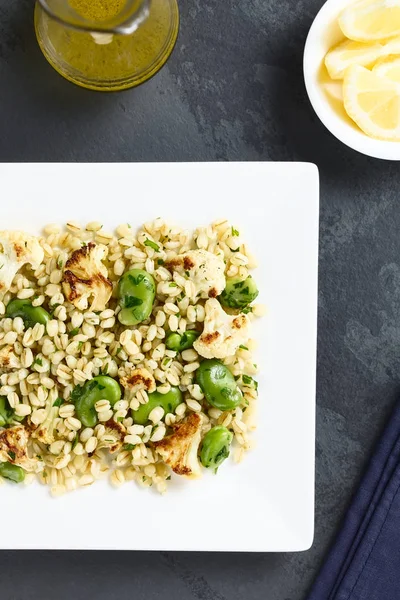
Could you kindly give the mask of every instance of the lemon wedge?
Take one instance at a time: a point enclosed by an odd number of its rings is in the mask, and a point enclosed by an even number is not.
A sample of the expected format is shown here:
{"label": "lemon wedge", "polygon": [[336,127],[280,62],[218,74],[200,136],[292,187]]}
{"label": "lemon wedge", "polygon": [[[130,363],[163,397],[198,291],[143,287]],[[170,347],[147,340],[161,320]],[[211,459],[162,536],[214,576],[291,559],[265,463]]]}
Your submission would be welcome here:
{"label": "lemon wedge", "polygon": [[372,42],[368,43],[351,40],[347,40],[343,41],[328,52],[325,58],[325,64],[330,77],[333,79],[343,79],[345,70],[350,66],[356,64],[367,67],[372,67],[377,60],[392,55],[400,54],[400,38],[399,36],[385,42]]}
{"label": "lemon wedge", "polygon": [[338,101],[343,103],[343,86],[341,81],[328,81],[322,84],[323,88],[330,99],[334,101]]}
{"label": "lemon wedge", "polygon": [[351,66],[346,71],[343,83],[343,96],[345,109],[350,118],[368,135],[377,139],[396,141],[400,141],[400,84],[379,75],[361,66]]}
{"label": "lemon wedge", "polygon": [[391,57],[380,61],[373,67],[373,73],[379,76],[388,78],[400,84],[400,57]]}
{"label": "lemon wedge", "polygon": [[370,41],[386,39],[400,34],[400,0],[361,0],[346,8],[339,17],[339,24],[345,36],[352,40],[365,42]]}
{"label": "lemon wedge", "polygon": [[350,66],[356,64],[361,65],[366,67],[371,66],[381,57],[385,47],[379,43],[368,44],[351,40],[345,40],[328,52],[325,58],[325,64],[330,77],[333,79],[343,79],[345,70]]}

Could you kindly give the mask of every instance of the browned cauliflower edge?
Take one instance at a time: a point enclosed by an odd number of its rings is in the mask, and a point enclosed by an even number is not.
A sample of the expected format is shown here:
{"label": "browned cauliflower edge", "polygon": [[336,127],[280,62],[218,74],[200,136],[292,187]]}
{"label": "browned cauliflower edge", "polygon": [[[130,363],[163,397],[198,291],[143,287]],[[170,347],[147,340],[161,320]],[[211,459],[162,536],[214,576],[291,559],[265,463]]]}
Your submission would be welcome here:
{"label": "browned cauliflower edge", "polygon": [[43,463],[37,458],[31,458],[28,454],[28,444],[30,436],[28,430],[22,425],[16,426],[0,431],[0,462],[9,462],[18,466],[19,466],[28,472],[40,473],[43,469]]}
{"label": "browned cauliflower edge", "polygon": [[44,257],[44,252],[37,238],[20,231],[0,231],[0,298],[3,298],[4,294],[10,289],[14,277],[17,273],[25,264],[30,264],[34,270],[40,265]]}
{"label": "browned cauliflower edge", "polygon": [[120,378],[120,384],[125,388],[125,395],[128,399],[134,397],[137,392],[144,389],[148,393],[153,393],[156,389],[156,382],[154,377],[147,369],[143,368],[130,369],[132,370]]}
{"label": "browned cauliflower edge", "polygon": [[174,473],[194,479],[201,476],[201,468],[198,456],[198,451],[201,440],[201,433],[202,417],[197,413],[192,413],[186,420],[173,426],[173,433],[167,436],[159,442],[155,442],[154,446],[158,453],[167,465],[171,467]]}
{"label": "browned cauliflower edge", "polygon": [[0,371],[5,370],[14,369],[18,369],[22,366],[20,360],[14,352],[14,347],[10,345],[6,345],[8,346],[3,346],[0,350]]}
{"label": "browned cauliflower edge", "polygon": [[108,278],[108,272],[106,267],[102,261],[105,257],[106,249],[91,242],[77,250],[74,251],[66,263],[64,271],[62,283],[64,292],[69,302],[70,302],[80,309],[82,300],[88,300],[92,297],[91,311],[100,311],[104,310],[111,296],[113,289],[112,283]]}
{"label": "browned cauliflower edge", "polygon": [[185,276],[193,283],[192,298],[216,298],[224,289],[226,284],[225,273],[224,275],[225,266],[223,258],[203,249],[189,251],[166,262],[164,266],[172,272],[176,272],[183,276]]}
{"label": "browned cauliflower edge", "polygon": [[213,358],[223,359],[230,356],[234,355],[241,344],[245,344],[250,337],[250,321],[247,315],[241,313],[238,315],[228,315],[223,309],[217,299],[209,299],[205,304],[205,316],[203,332],[193,344],[194,349],[203,357],[208,359]]}

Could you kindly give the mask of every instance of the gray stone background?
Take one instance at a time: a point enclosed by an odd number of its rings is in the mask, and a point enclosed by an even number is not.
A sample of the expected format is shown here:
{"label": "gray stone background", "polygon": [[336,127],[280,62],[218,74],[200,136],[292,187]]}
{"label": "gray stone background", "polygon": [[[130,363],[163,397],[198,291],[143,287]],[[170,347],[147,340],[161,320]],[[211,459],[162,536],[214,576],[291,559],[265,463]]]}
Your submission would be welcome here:
{"label": "gray stone background", "polygon": [[[33,0],[0,0],[0,161],[119,161],[298,160],[316,162],[321,176],[321,210],[316,497],[316,535],[312,550],[301,554],[240,555],[230,554],[0,552],[0,597],[5,600],[129,599],[164,600],[302,600],[324,557],[380,431],[398,395],[400,352],[400,209],[398,205],[399,170],[397,164],[366,158],[342,146],[320,125],[307,100],[302,77],[302,52],[307,32],[322,0],[181,0],[182,24],[179,40],[171,61],[158,76],[141,88],[116,95],[101,95],[80,89],[62,80],[46,63],[35,44],[32,25]],[[31,525],[42,528],[27,508]],[[97,525],[77,523],[76,528]]]}

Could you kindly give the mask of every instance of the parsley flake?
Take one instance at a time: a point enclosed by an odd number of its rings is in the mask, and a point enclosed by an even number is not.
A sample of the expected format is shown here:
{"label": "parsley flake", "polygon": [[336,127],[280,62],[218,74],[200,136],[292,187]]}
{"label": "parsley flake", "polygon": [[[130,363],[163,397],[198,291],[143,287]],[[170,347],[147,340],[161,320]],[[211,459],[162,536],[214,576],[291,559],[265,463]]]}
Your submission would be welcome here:
{"label": "parsley flake", "polygon": [[154,241],[147,239],[146,239],[144,243],[144,246],[150,247],[157,252],[159,252],[160,249],[158,243],[157,245]]}

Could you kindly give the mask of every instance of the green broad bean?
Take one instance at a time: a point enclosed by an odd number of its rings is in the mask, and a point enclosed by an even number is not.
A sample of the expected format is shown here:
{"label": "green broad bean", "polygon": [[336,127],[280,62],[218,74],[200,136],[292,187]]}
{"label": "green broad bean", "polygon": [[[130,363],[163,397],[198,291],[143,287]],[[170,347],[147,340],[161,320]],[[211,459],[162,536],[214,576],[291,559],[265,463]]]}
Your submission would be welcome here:
{"label": "green broad bean", "polygon": [[242,393],[236,382],[234,377],[230,370],[223,363],[216,359],[209,359],[202,361],[196,373],[196,381],[200,386],[205,396],[208,403],[214,407],[222,411],[231,410],[239,405],[243,399]]}
{"label": "green broad bean", "polygon": [[149,416],[152,410],[157,407],[163,407],[165,414],[170,413],[174,413],[178,405],[182,403],[183,399],[182,393],[178,387],[171,387],[170,391],[164,395],[157,391],[149,394],[149,399],[147,403],[142,405],[136,410],[132,410],[131,413],[134,423],[141,425],[145,425],[149,421]]}
{"label": "green broad bean", "polygon": [[170,333],[167,337],[165,342],[167,349],[179,352],[192,348],[195,340],[199,337],[200,333],[194,330],[189,330],[182,334],[176,333]]}
{"label": "green broad bean", "polygon": [[246,279],[235,278],[227,279],[225,288],[219,298],[221,304],[229,308],[241,310],[245,308],[255,300],[259,293],[257,286],[253,278],[249,275]]}
{"label": "green broad bean", "polygon": [[125,273],[119,280],[117,293],[121,310],[118,315],[118,319],[123,325],[130,326],[136,325],[146,320],[151,314],[155,297],[156,288],[154,280],[150,274],[143,270],[138,269],[134,269]]}
{"label": "green broad bean", "polygon": [[203,439],[200,454],[200,461],[203,466],[207,468],[212,468],[216,473],[218,468],[222,463],[230,454],[230,447],[233,439],[233,435],[225,426],[216,426],[209,430]]}
{"label": "green broad bean", "polygon": [[41,306],[35,307],[27,300],[14,299],[8,303],[6,310],[6,316],[10,318],[20,317],[23,319],[24,323],[27,328],[32,327],[37,323],[45,325],[51,318],[50,314],[43,308]]}
{"label": "green broad bean", "polygon": [[95,403],[100,400],[106,399],[110,402],[111,407],[121,399],[121,389],[119,383],[114,379],[108,376],[100,375],[87,382],[82,386],[76,386],[72,392],[70,398],[71,402],[75,404],[76,415],[85,427],[94,427],[98,421],[97,413],[95,409]]}
{"label": "green broad bean", "polygon": [[9,412],[10,412],[7,406],[7,401],[5,397],[1,396],[0,399],[0,427],[4,427],[8,424],[9,418]]}
{"label": "green broad bean", "polygon": [[9,405],[7,398],[3,396],[0,396],[0,427],[6,427],[14,421],[18,421],[19,422],[23,421],[24,417],[18,416],[14,412]]}
{"label": "green broad bean", "polygon": [[20,483],[24,481],[25,477],[25,471],[20,467],[16,465],[6,462],[2,462],[4,463],[0,463],[0,476],[4,478],[8,479],[16,483]]}

